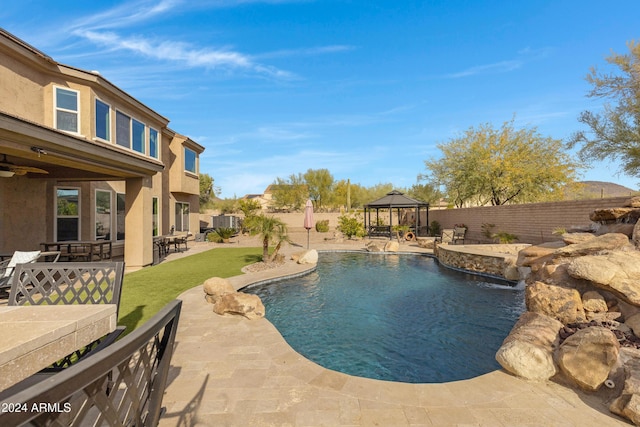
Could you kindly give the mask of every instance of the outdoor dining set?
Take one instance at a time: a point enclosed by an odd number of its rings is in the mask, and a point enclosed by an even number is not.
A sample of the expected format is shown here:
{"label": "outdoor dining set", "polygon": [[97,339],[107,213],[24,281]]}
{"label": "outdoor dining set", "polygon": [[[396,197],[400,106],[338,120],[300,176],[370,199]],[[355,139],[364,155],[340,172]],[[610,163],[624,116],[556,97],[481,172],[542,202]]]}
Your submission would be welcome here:
{"label": "outdoor dining set", "polygon": [[[65,243],[53,251],[17,252],[0,263],[0,289],[7,300],[6,305],[0,304],[0,327],[4,331],[0,341],[0,417],[0,425],[127,425],[156,426],[162,412],[162,398],[167,380],[182,301],[174,300],[143,325],[131,332],[117,325],[124,274],[124,262],[104,261],[60,262]],[[106,254],[96,245],[97,251],[93,255]]]}

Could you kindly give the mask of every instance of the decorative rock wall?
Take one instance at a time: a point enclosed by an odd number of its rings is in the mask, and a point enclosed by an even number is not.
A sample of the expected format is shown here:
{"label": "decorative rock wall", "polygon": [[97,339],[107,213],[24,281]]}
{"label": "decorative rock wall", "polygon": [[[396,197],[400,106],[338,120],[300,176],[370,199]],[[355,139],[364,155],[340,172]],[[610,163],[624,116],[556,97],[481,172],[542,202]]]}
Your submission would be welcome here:
{"label": "decorative rock wall", "polygon": [[512,245],[491,245],[436,245],[434,252],[439,262],[447,266],[502,277],[508,280],[519,280],[519,275],[517,268],[515,268],[516,256],[519,250],[529,246],[524,244]]}

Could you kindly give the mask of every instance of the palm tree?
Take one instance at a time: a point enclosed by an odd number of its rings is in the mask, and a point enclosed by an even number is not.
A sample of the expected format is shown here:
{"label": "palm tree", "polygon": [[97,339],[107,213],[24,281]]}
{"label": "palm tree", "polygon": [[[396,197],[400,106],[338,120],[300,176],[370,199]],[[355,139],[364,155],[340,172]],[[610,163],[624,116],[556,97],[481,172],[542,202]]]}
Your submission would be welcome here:
{"label": "palm tree", "polygon": [[[247,219],[245,224],[251,235],[258,235],[261,237],[263,245],[263,254],[262,258],[263,262],[267,262],[275,258],[283,242],[291,242],[287,234],[287,225],[279,219],[272,216],[267,216],[263,214],[252,216]],[[269,257],[269,243],[275,243],[276,247],[272,256]]]}

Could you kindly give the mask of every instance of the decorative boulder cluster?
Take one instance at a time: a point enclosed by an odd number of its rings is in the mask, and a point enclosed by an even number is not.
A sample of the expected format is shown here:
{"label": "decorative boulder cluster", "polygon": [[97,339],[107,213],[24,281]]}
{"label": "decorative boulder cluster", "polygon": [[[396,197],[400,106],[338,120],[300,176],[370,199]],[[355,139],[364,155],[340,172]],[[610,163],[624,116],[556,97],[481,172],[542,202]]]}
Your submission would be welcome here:
{"label": "decorative boulder cluster", "polygon": [[264,317],[265,313],[265,308],[260,298],[256,295],[248,294],[236,291],[227,279],[214,277],[206,280],[203,287],[206,301],[213,304],[213,310],[216,314],[223,315],[227,314],[243,316],[251,320]]}
{"label": "decorative boulder cluster", "polygon": [[525,296],[527,311],[520,318],[496,354],[496,359],[507,372],[531,380],[546,380],[559,375],[581,389],[592,392],[605,387],[614,389],[618,396],[608,407],[612,412],[640,425],[640,220],[640,197],[633,197],[622,207],[595,210],[589,217],[594,223],[594,232],[576,232],[563,235],[563,241],[528,247],[519,252],[517,266],[531,269],[526,281]]}

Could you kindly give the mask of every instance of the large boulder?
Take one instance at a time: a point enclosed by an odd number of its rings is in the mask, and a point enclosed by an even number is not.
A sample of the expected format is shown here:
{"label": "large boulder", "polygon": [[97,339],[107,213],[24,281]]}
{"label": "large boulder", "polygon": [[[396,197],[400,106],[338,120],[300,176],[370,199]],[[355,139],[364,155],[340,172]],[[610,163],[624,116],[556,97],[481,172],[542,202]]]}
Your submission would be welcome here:
{"label": "large boulder", "polygon": [[300,255],[296,262],[299,264],[317,264],[318,262],[318,254],[317,250],[313,249],[307,251]]}
{"label": "large boulder", "polygon": [[562,235],[563,242],[568,245],[573,244],[583,243],[591,240],[595,238],[595,236],[593,233],[583,232],[577,232],[573,233],[566,233]]}
{"label": "large boulder", "polygon": [[634,224],[630,223],[615,223],[611,224],[606,224],[602,225],[596,230],[595,235],[602,235],[612,233],[618,233],[623,234],[630,238],[632,237],[634,228]]}
{"label": "large boulder", "polygon": [[587,311],[596,313],[608,311],[608,306],[605,299],[599,292],[595,291],[588,291],[583,294],[582,299],[584,310]]}
{"label": "large boulder", "polygon": [[228,294],[221,297],[213,306],[213,311],[217,314],[222,315],[226,314],[239,315],[243,316],[251,320],[264,317],[265,313],[265,308],[260,298],[256,295],[239,292]]}
{"label": "large boulder", "polygon": [[629,419],[636,425],[640,425],[640,351],[630,351],[626,349],[629,356],[624,365],[624,375],[625,381],[623,390],[620,396],[613,401],[609,407],[610,411],[616,414]]}
{"label": "large boulder", "polygon": [[377,242],[370,241],[372,242],[367,243],[365,247],[368,252],[383,252],[385,247]]}
{"label": "large boulder", "polygon": [[598,236],[593,239],[584,242],[566,246],[557,250],[554,255],[564,257],[577,257],[599,253],[603,251],[609,250],[630,249],[629,239],[626,235],[619,233],[611,233]]}
{"label": "large boulder", "polygon": [[539,262],[540,258],[552,255],[557,249],[565,246],[564,242],[560,241],[555,242],[549,242],[538,245],[533,245],[519,251],[516,263],[519,266],[528,267],[535,263]]}
{"label": "large boulder", "polygon": [[632,304],[636,305],[640,305],[640,251],[614,251],[601,255],[597,255],[585,256],[572,260],[567,269],[570,275],[575,278],[587,280],[591,282],[599,288],[610,291]]}
{"label": "large boulder", "polygon": [[580,293],[575,289],[566,288],[561,286],[548,284],[537,281],[525,287],[525,300],[528,311],[539,313],[556,319],[565,324],[585,321],[586,317],[582,303]]}
{"label": "large boulder", "polygon": [[234,288],[228,280],[224,278],[217,277],[213,277],[206,280],[203,285],[206,300],[210,303],[215,304],[222,296],[236,292]]}
{"label": "large boulder", "polygon": [[553,360],[553,352],[558,342],[558,333],[562,326],[559,321],[541,314],[530,312],[525,312],[520,317],[518,321],[502,344],[495,357],[499,364],[508,372],[519,377],[531,380],[544,381],[558,373]]}
{"label": "large boulder", "polygon": [[624,203],[624,207],[640,208],[640,196],[634,196],[629,199]]}
{"label": "large boulder", "polygon": [[638,219],[638,214],[640,210],[636,208],[626,207],[618,207],[614,208],[610,208],[598,209],[594,211],[590,214],[589,219],[594,222],[606,223],[607,222],[626,222],[636,220]]}
{"label": "large boulder", "polygon": [[561,345],[557,353],[557,359],[559,367],[566,376],[581,388],[588,391],[596,391],[607,380],[611,371],[618,359],[620,344],[612,331],[603,327],[590,327],[579,330],[566,339]]}
{"label": "large boulder", "polygon": [[630,317],[625,320],[625,324],[632,330],[634,335],[639,338],[640,338],[640,313],[636,313]]}
{"label": "large boulder", "polygon": [[384,251],[387,252],[398,252],[399,248],[399,243],[396,241],[389,241],[385,244],[384,249]]}

